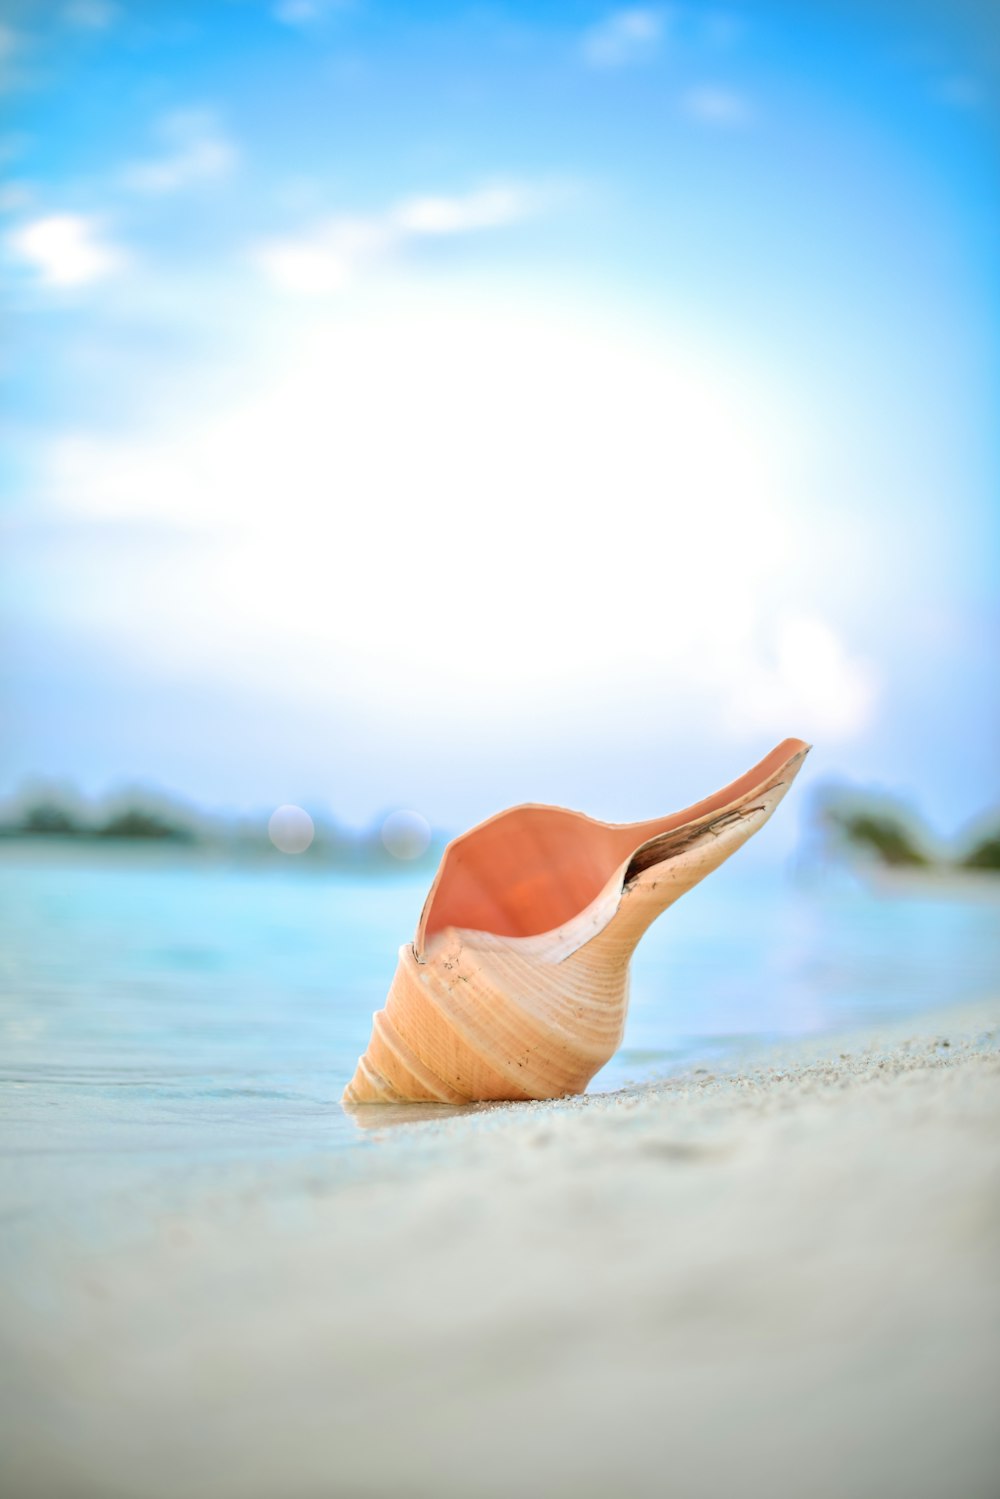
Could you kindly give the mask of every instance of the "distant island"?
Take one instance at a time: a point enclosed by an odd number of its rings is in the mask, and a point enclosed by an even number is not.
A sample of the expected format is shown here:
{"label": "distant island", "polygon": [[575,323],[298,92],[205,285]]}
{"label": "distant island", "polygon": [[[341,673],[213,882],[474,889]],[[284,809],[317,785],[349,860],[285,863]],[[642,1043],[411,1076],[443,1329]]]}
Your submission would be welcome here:
{"label": "distant island", "polygon": [[[288,856],[269,828],[269,813],[231,818],[207,815],[181,803],[138,787],[101,801],[87,800],[69,787],[43,784],[26,789],[0,806],[0,839],[80,843],[98,846],[155,844],[208,852],[226,852],[236,857],[280,860]],[[366,828],[357,832],[314,810],[305,819],[312,829],[311,842],[293,857],[315,864],[376,876],[437,864],[447,838],[423,825],[422,836],[407,838],[405,824],[400,835],[398,812],[388,812]]]}
{"label": "distant island", "polygon": [[[69,787],[43,784],[27,789],[0,806],[0,839],[66,840],[103,846],[153,844],[228,853],[236,857],[279,859],[287,857],[270,832],[268,813],[232,818],[208,815],[144,788],[135,788],[101,801],[88,800]],[[984,815],[972,829],[943,846],[914,810],[887,794],[837,784],[815,790],[805,841],[807,858],[891,871],[921,871],[937,875],[959,872],[1000,873],[1000,813]],[[415,840],[386,834],[403,813],[388,812],[361,831],[346,828],[334,819],[314,811],[309,814],[313,832],[308,847],[294,856],[316,864],[374,876],[436,866],[448,838],[423,824],[423,836]]]}
{"label": "distant island", "polygon": [[983,816],[974,827],[944,846],[935,838],[918,814],[906,805],[882,793],[861,791],[847,786],[828,786],[815,793],[814,817],[825,852],[835,858],[891,869],[941,873],[959,871],[1000,872],[1000,816],[995,812]]}

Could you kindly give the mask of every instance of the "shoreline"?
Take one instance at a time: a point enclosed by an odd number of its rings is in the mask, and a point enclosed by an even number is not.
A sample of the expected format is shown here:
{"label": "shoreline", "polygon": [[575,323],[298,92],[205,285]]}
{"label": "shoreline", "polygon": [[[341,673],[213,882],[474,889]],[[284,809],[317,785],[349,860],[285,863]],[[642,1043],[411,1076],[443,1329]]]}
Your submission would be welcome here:
{"label": "shoreline", "polygon": [[113,1247],[53,1244],[1,1296],[8,1491],[50,1499],[299,1496],[600,1496],[870,1496],[989,1498],[995,1491],[1000,1455],[992,1393],[1000,1380],[1000,1001],[961,1006],[856,1030],[761,1047],[653,1084],[547,1104],[507,1105],[385,1129],[370,1147],[311,1162],[267,1163],[139,1219]]}

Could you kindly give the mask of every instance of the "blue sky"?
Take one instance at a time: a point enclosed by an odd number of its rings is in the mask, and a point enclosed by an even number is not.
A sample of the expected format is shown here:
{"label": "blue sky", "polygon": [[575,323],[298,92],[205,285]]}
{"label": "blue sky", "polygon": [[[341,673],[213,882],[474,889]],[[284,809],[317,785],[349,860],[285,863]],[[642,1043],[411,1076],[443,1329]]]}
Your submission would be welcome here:
{"label": "blue sky", "polygon": [[459,6],[295,1],[155,5],[78,1],[6,7],[0,41],[4,378],[5,735],[0,782],[63,776],[91,791],[138,778],[212,806],[310,802],[358,822],[399,803],[455,827],[517,800],[557,801],[613,818],[649,816],[731,777],[787,733],[815,741],[812,772],[900,790],[948,829],[996,798],[996,198],[998,40],[983,7],[956,5]]}

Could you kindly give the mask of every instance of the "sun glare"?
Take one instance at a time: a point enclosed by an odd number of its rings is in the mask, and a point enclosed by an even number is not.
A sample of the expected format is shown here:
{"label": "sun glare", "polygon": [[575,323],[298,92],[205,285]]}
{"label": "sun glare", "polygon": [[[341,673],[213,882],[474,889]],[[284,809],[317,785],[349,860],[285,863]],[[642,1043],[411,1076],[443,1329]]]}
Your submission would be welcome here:
{"label": "sun glare", "polygon": [[[257,380],[254,394],[230,409],[123,442],[75,438],[58,453],[50,491],[59,504],[97,517],[152,521],[197,537],[197,547],[134,573],[143,648],[201,670],[209,656],[234,673],[257,670],[257,648],[285,655],[288,682],[312,690],[333,654],[362,678],[393,688],[416,680],[430,690],[476,698],[554,679],[585,684],[620,659],[620,632],[628,630],[630,662],[676,672],[703,671],[753,629],[759,600],[792,540],[784,506],[782,469],[790,439],[758,387],[721,361],[624,326],[449,304],[414,306],[391,316],[344,314],[302,333]],[[177,629],[176,596],[180,569],[190,607],[188,637]],[[109,608],[108,626],[121,617],[118,597]]]}

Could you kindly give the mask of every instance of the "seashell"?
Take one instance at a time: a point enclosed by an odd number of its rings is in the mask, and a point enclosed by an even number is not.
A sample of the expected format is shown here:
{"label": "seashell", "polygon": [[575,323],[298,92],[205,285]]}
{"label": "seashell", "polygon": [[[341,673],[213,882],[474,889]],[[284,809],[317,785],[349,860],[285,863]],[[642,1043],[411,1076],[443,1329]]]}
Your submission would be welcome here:
{"label": "seashell", "polygon": [[629,960],[640,938],[657,916],[730,856],[768,819],[801,767],[810,746],[798,739],[786,739],[751,770],[714,795],[680,812],[646,822],[615,826],[557,806],[523,805],[499,813],[449,843],[423,908],[414,941],[400,949],[398,967],[383,1009],[374,1014],[371,1039],[343,1096],[345,1104],[427,1102],[456,1105],[474,1101],[541,1099],[580,1093],[621,1043],[627,1009]]}

